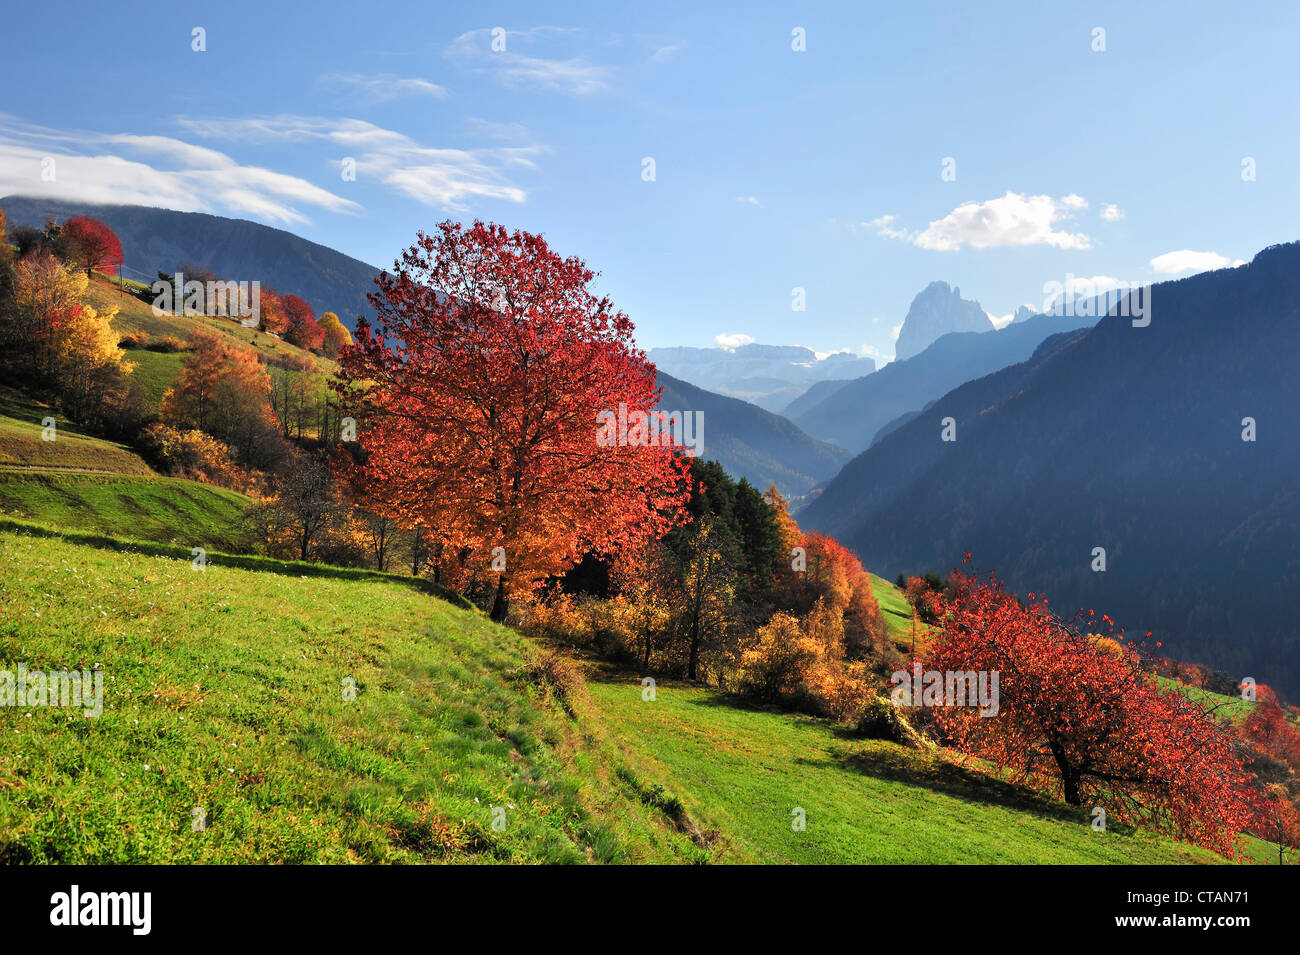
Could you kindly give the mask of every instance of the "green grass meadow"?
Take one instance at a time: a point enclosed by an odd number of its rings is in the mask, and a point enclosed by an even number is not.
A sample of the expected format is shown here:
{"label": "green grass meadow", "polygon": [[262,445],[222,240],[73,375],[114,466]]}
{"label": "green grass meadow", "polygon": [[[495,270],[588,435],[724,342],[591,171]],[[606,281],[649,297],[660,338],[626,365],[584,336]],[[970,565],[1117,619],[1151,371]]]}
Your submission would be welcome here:
{"label": "green grass meadow", "polygon": [[[659,682],[654,702],[645,702],[637,675],[598,667],[588,677],[588,692],[608,724],[617,727],[616,739],[643,775],[678,793],[699,827],[718,833],[718,862],[819,864],[862,863],[1108,864],[1212,863],[1226,861],[1211,852],[1151,834],[1129,830],[1092,831],[1089,816],[991,777],[889,742],[853,739],[844,729],[822,720],[741,705],[716,690],[674,681]],[[794,812],[803,809],[806,828],[797,831]]]}
{"label": "green grass meadow", "polygon": [[206,862],[560,862],[701,861],[703,849],[649,801],[611,747],[586,734],[546,688],[528,679],[523,668],[536,652],[520,636],[400,580],[366,582],[223,567],[217,560],[197,572],[188,560],[98,549],[49,538],[0,531],[0,643],[7,668],[101,670],[105,678],[102,716],[57,707],[0,707],[0,861],[85,863]]}

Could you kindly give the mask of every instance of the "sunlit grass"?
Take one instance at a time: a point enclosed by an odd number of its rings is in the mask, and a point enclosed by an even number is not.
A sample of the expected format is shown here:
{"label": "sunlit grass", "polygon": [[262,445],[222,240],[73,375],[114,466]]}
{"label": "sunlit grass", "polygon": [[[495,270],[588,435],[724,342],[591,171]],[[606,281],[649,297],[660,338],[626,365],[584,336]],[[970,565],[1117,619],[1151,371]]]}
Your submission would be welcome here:
{"label": "sunlit grass", "polygon": [[[60,708],[0,709],[0,860],[11,862],[143,863],[166,862],[674,861],[701,857],[695,844],[638,795],[621,763],[520,671],[532,651],[520,636],[404,583],[250,571],[217,565],[196,572],[188,560],[100,550],[61,541],[0,532],[0,641],[5,669],[102,669],[105,676],[104,712],[98,719]],[[504,830],[493,829],[493,807],[504,807]],[[355,681],[355,700],[344,699],[348,680]]]}

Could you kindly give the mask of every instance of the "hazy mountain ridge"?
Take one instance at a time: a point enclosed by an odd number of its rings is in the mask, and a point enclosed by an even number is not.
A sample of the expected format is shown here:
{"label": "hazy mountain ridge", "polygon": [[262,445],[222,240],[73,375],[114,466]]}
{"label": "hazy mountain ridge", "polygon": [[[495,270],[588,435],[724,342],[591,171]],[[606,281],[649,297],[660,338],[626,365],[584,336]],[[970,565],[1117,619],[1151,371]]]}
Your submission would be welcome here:
{"label": "hazy mountain ridge", "polygon": [[768,345],[752,343],[731,348],[682,346],[654,348],[647,353],[650,360],[668,374],[711,392],[741,399],[773,412],[779,412],[817,383],[829,379],[852,379],[873,373],[876,367],[873,359],[839,351],[820,359],[812,349],[801,346]]}
{"label": "hazy mountain ridge", "polygon": [[786,418],[741,400],[712,393],[660,371],[656,379],[663,390],[659,408],[671,411],[698,411],[703,413],[704,424],[702,457],[707,460],[717,460],[733,478],[745,478],[761,491],[774,482],[786,496],[801,497],[836,474],[850,456],[843,449],[812,439]]}
{"label": "hazy mountain ridge", "polygon": [[881,430],[901,416],[918,410],[961,384],[1029,358],[1044,340],[1056,333],[1094,324],[1097,316],[1037,315],[993,332],[954,332],[943,336],[913,358],[892,362],[874,374],[854,381],[830,393],[825,399],[791,417],[808,434],[858,453],[868,448]]}

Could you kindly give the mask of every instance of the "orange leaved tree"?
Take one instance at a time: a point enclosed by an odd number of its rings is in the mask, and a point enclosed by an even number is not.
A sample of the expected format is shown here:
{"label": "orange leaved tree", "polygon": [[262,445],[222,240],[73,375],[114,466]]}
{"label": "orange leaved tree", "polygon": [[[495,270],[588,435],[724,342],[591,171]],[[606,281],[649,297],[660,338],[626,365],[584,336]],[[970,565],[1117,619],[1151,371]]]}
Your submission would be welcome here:
{"label": "orange leaved tree", "polygon": [[504,619],[512,591],[527,592],[541,579],[571,567],[584,551],[608,553],[648,536],[660,536],[684,516],[685,461],[669,446],[638,440],[609,440],[608,413],[650,411],[659,402],[654,369],[634,343],[632,321],[587,289],[595,275],[580,259],[557,256],[540,236],[477,221],[469,228],[447,220],[406,250],[392,272],[381,274],[370,297],[378,322],[359,321],[355,344],[342,349],[338,387],[346,412],[358,419],[362,464],[351,476],[368,509],[393,516],[406,526],[425,525],[436,543],[497,579],[492,618]]}

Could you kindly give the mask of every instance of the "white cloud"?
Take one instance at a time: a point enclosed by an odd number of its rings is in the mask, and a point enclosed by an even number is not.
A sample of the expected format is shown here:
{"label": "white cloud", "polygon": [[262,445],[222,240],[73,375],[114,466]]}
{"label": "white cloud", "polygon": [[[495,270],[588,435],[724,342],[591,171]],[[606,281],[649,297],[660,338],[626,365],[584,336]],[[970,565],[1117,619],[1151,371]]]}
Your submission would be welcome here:
{"label": "white cloud", "polygon": [[[170,137],[82,132],[67,133],[19,122],[0,115],[0,195],[17,194],[90,202],[150,205],[183,211],[214,211],[247,215],[278,223],[304,223],[310,221],[301,208],[307,206],[338,213],[353,213],[362,207],[304,179],[256,166],[242,165],[227,154]],[[45,159],[54,159],[54,178],[49,182],[41,175]]]}
{"label": "white cloud", "polygon": [[753,195],[742,195],[735,197],[735,201],[738,202],[752,205],[756,207],[762,206],[757,197]]}
{"label": "white cloud", "polygon": [[1119,208],[1117,204],[1107,203],[1102,205],[1100,216],[1104,221],[1113,222],[1121,220],[1125,217],[1124,211]]}
{"label": "white cloud", "polygon": [[1008,314],[1004,316],[997,316],[991,313],[986,310],[986,314],[995,328],[999,330],[1010,324],[1013,320],[1015,316],[1014,312]]}
{"label": "white cloud", "polygon": [[447,92],[442,86],[421,78],[400,77],[389,73],[371,75],[331,73],[323,76],[322,80],[328,84],[354,87],[372,100],[381,102],[407,96],[431,96],[437,98],[446,98]]}
{"label": "white cloud", "polygon": [[896,342],[900,336],[903,325],[903,323],[899,323],[891,328],[892,339]]}
{"label": "white cloud", "polygon": [[714,341],[715,345],[726,350],[733,350],[740,346],[750,344],[755,342],[754,338],[746,334],[740,333],[734,333],[732,334],[720,334],[715,336]]}
{"label": "white cloud", "polygon": [[535,158],[546,151],[539,145],[500,147],[472,150],[424,146],[403,134],[360,120],[281,115],[211,122],[181,121],[198,134],[253,141],[303,142],[317,140],[328,142],[355,158],[358,180],[377,182],[420,202],[452,211],[463,211],[467,199],[484,198],[523,203],[528,194],[504,175],[506,167],[536,169]]}
{"label": "white cloud", "polygon": [[484,28],[466,32],[455,39],[445,50],[446,57],[469,65],[474,71],[494,76],[501,85],[508,87],[529,86],[572,95],[587,96],[607,91],[614,74],[611,68],[591,63],[582,53],[565,59],[536,56],[519,51],[519,47],[530,48],[543,39],[575,33],[571,28],[538,27],[529,30],[505,32],[505,50],[492,50],[492,28]]}
{"label": "white cloud", "polygon": [[1047,245],[1064,249],[1088,249],[1092,242],[1086,234],[1061,230],[1054,226],[1072,218],[1074,212],[1086,206],[1086,201],[1072,193],[1056,201],[1047,195],[1029,196],[1008,191],[1004,196],[983,202],[965,202],[943,218],[934,221],[911,241],[919,247],[937,251],[955,251],[966,245],[979,249],[1003,246]]}
{"label": "white cloud", "polygon": [[1150,260],[1150,266],[1155,273],[1174,275],[1189,271],[1198,272],[1222,268],[1233,264],[1229,258],[1212,251],[1201,252],[1185,249],[1162,254]]}

